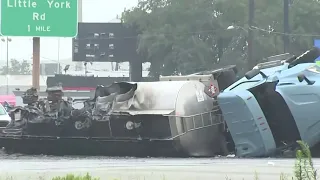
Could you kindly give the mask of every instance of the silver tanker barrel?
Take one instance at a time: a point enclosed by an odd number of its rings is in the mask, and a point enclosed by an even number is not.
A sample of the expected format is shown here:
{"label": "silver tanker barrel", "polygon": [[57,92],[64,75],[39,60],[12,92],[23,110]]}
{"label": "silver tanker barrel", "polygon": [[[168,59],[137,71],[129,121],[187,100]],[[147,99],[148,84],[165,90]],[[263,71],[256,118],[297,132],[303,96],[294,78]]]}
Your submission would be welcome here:
{"label": "silver tanker barrel", "polygon": [[196,73],[195,75],[203,75],[207,74],[212,76],[212,79],[217,81],[218,85],[219,92],[223,90],[229,86],[236,81],[236,77],[237,71],[236,65],[231,65],[227,66],[210,71]]}
{"label": "silver tanker barrel", "polygon": [[[209,131],[203,130],[204,134],[197,134],[198,132],[189,133],[190,139],[193,139],[190,137],[197,137],[199,141],[215,142],[212,147],[215,147],[215,152],[219,152],[220,154],[225,155],[234,150],[234,144],[230,133],[226,130],[227,128],[221,115],[221,112],[216,100],[215,99],[221,91],[236,81],[237,70],[235,65],[232,65],[221,68],[212,71],[200,72],[194,74],[183,76],[161,76],[159,81],[191,81],[195,83],[201,83],[203,88],[201,93],[203,93],[206,98],[210,98],[213,100],[209,103],[212,103],[210,116],[201,116],[202,120],[206,121],[214,119],[214,122],[220,122],[208,128]],[[182,142],[186,143],[189,141],[186,139],[184,140],[182,136]],[[194,109],[190,108],[190,112],[185,112],[191,114]],[[201,110],[201,106],[200,106],[195,109]],[[192,92],[189,93],[192,94]]]}
{"label": "silver tanker barrel", "polygon": [[[214,100],[205,94],[204,91],[205,85],[198,81],[162,81],[158,82],[140,82],[136,83],[137,86],[134,92],[129,92],[118,99],[124,99],[124,101],[119,100],[113,106],[113,113],[128,114],[134,119],[134,116],[141,117],[144,115],[151,115],[155,118],[145,119],[142,121],[153,121],[159,115],[166,117],[163,121],[169,120],[170,136],[165,140],[173,140],[175,145],[176,150],[185,153],[190,156],[213,156],[221,153],[221,129],[223,125],[222,119],[218,115],[216,117],[213,102]],[[129,121],[126,124],[126,128],[129,130],[140,125]],[[153,128],[152,132],[166,131],[166,129],[160,129],[160,127],[151,126],[142,128]]]}
{"label": "silver tanker barrel", "polygon": [[237,70],[235,65],[230,65],[228,66],[210,71],[205,71],[192,74],[183,76],[160,76],[160,81],[197,81],[201,82],[206,86],[205,91],[206,94],[212,98],[217,97],[220,92],[221,91],[226,88],[232,84],[237,80],[236,78]]}

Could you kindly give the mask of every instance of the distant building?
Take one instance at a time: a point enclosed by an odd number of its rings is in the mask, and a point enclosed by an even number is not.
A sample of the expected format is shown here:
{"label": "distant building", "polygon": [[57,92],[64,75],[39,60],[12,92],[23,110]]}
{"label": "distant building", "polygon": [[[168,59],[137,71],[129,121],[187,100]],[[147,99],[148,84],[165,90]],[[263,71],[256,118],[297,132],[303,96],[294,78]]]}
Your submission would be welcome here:
{"label": "distant building", "polygon": [[[0,75],[0,94],[6,94],[7,92],[7,83],[9,90],[9,94],[14,94],[11,92],[17,88],[18,88],[22,91],[26,90],[32,86],[32,76],[30,75],[10,75],[8,76],[4,75]],[[129,71],[94,71],[90,70],[87,74],[88,76],[109,77],[129,77]],[[47,77],[55,75],[50,73],[53,71],[50,71],[49,74],[43,75],[40,76],[40,91],[45,91],[46,89],[46,83]],[[72,70],[74,71],[68,71],[67,74],[80,76],[84,76],[86,72],[82,71],[76,71]],[[147,77],[149,73],[149,71],[143,71],[142,74],[143,77]],[[43,65],[44,69],[47,66]],[[44,74],[46,73],[45,71]]]}

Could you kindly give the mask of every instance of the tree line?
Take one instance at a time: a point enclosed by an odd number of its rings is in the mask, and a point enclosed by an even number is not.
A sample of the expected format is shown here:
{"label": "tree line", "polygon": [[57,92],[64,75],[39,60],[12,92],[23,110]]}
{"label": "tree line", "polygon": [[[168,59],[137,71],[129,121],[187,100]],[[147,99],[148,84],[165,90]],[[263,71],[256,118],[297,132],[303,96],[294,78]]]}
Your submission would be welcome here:
{"label": "tree line", "polygon": [[[248,29],[247,21],[248,17],[248,0],[140,0],[136,7],[122,12],[122,21],[126,24],[135,27],[140,33],[138,37],[138,53],[151,62],[150,74],[154,76],[163,75],[186,74],[204,70],[209,70],[232,64],[236,64],[240,72],[246,71],[247,45],[247,32],[244,30]],[[283,0],[255,0],[255,11],[254,26],[258,28],[254,29],[253,58],[260,63],[266,57],[283,53],[283,9]],[[289,9],[290,39],[289,53],[298,54],[313,46],[313,41],[320,32],[320,23],[317,18],[320,17],[320,4],[319,0],[291,0]],[[237,29],[227,30],[230,25],[242,27]]]}
{"label": "tree line", "polygon": [[[21,62],[16,59],[11,59],[9,63],[9,68],[6,67],[8,66],[2,66],[0,69],[1,76],[2,75],[8,75],[6,74],[13,75],[31,75],[32,70],[30,69],[32,68],[30,63],[26,60],[24,60]],[[9,72],[9,73],[6,72],[10,71]]]}

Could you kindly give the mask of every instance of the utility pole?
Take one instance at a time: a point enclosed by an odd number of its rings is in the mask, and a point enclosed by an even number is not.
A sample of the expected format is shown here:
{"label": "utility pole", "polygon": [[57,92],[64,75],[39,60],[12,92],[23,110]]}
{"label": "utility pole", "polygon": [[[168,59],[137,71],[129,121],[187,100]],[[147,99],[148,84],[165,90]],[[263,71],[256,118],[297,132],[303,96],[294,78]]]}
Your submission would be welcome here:
{"label": "utility pole", "polygon": [[253,42],[254,36],[252,28],[254,22],[254,18],[255,4],[254,0],[248,0],[249,5],[249,9],[248,26],[248,55],[247,53],[248,59],[248,70],[251,70],[256,64],[256,63],[253,59]]}
{"label": "utility pole", "polygon": [[9,81],[8,83],[9,79],[8,81],[9,75],[9,44],[12,40],[11,38],[7,37],[6,38],[2,38],[1,40],[2,42],[6,42],[6,82],[7,80],[6,85],[6,93],[8,96],[9,92],[9,83],[8,85]]}
{"label": "utility pole", "polygon": [[60,38],[58,38],[58,47],[57,62],[57,73],[55,74],[61,74],[60,65]]}
{"label": "utility pole", "polygon": [[288,34],[290,33],[289,30],[290,32],[289,23],[289,0],[283,0],[284,4],[283,5],[283,9],[284,15],[283,20],[284,24],[283,22],[284,28],[283,26],[284,30],[283,38],[284,48],[283,46],[284,50],[284,53],[287,53],[289,48],[289,43],[290,43]]}
{"label": "utility pole", "polygon": [[[84,22],[83,21],[83,0],[78,0],[78,23]],[[77,67],[81,67],[81,71],[83,66],[82,63],[83,62],[77,62],[75,63],[79,66]],[[85,68],[85,73],[87,70],[85,66]]]}
{"label": "utility pole", "polygon": [[[6,41],[6,67],[7,65],[6,70],[7,71],[6,75],[7,73],[6,77],[7,83],[6,88],[6,92],[8,96],[9,92],[9,83],[8,85],[9,81],[8,79],[9,77],[9,39],[7,36]],[[10,40],[11,42],[11,39]]]}
{"label": "utility pole", "polygon": [[78,22],[83,22],[83,0],[78,0]]}

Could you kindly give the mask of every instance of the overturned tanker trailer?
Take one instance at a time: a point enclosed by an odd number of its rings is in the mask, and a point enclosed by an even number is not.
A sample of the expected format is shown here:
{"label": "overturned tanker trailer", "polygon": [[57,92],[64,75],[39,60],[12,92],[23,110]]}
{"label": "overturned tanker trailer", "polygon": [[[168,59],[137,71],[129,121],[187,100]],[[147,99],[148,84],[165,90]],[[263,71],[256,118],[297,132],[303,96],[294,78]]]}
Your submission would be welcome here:
{"label": "overturned tanker trailer", "polygon": [[[1,132],[0,143],[8,152],[18,152],[28,154],[47,154],[64,155],[68,154],[99,155],[151,156],[213,156],[224,151],[225,142],[221,142],[224,126],[221,116],[217,115],[218,108],[214,104],[214,100],[205,93],[205,85],[197,81],[163,81],[161,82],[140,82],[136,83],[126,82],[115,83],[106,87],[98,85],[94,99],[85,101],[83,109],[75,109],[70,106],[70,101],[64,101],[59,95],[56,99],[36,101],[37,96],[31,93],[28,97],[34,97],[26,107],[19,107],[11,111],[13,122]],[[21,113],[17,116],[18,109]]]}

